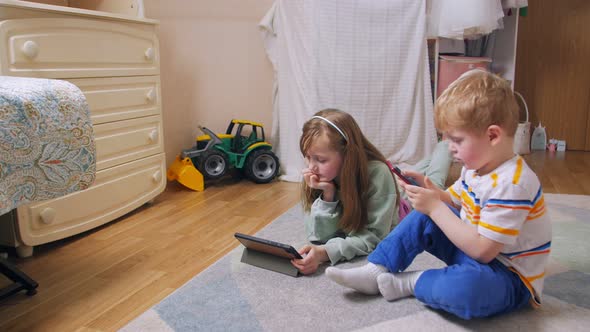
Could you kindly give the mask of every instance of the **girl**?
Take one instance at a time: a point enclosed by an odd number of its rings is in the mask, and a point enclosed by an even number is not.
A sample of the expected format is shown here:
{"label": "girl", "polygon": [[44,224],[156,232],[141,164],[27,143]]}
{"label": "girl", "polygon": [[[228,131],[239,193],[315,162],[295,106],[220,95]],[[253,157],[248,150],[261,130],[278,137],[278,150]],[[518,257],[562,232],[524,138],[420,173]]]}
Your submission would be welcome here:
{"label": "girl", "polygon": [[389,233],[393,224],[397,224],[397,204],[398,190],[391,172],[382,153],[368,141],[351,115],[335,109],[326,109],[317,113],[305,123],[300,141],[300,148],[308,166],[303,171],[302,200],[306,215],[304,221],[307,236],[312,245],[306,245],[298,251],[303,255],[304,259],[293,259],[292,264],[305,275],[315,273],[320,264],[329,260],[332,264],[371,253],[378,243]]}

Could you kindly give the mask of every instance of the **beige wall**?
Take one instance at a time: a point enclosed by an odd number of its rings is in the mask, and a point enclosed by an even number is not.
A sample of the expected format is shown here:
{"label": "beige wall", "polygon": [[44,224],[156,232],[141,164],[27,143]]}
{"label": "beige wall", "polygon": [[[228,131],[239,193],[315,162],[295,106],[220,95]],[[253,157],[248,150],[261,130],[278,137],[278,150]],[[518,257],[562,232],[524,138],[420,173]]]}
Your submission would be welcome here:
{"label": "beige wall", "polygon": [[272,5],[273,0],[144,0],[145,17],[159,20],[158,32],[160,45],[160,56],[165,139],[165,148],[168,166],[180,151],[192,146],[195,136],[199,134],[198,125],[204,126],[216,132],[224,132],[230,120],[234,118],[257,121],[265,124],[265,134],[270,135],[272,120],[272,106],[271,97],[273,70],[265,52],[260,31],[256,25]]}

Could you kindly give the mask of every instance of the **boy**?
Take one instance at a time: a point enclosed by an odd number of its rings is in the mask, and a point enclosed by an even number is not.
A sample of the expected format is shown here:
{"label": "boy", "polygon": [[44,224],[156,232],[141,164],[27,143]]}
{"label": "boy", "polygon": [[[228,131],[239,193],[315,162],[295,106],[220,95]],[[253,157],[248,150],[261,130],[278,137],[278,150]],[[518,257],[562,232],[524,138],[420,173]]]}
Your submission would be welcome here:
{"label": "boy", "polygon": [[[515,310],[529,303],[539,305],[543,287],[544,273],[551,245],[551,224],[545,209],[543,194],[538,178],[521,157],[513,154],[513,141],[518,121],[518,106],[508,82],[495,75],[481,70],[473,70],[461,76],[437,100],[435,111],[435,124],[449,141],[449,151],[464,164],[460,178],[446,191],[439,189],[428,178],[416,172],[403,172],[417,179],[421,187],[400,184],[406,191],[414,209],[378,246],[368,258],[369,263],[362,267],[345,270],[330,267],[325,271],[328,277],[339,284],[367,294],[381,294],[389,301],[412,295],[430,307],[446,311],[465,319],[495,315]],[[403,272],[424,249],[445,262],[448,267],[421,271]]]}

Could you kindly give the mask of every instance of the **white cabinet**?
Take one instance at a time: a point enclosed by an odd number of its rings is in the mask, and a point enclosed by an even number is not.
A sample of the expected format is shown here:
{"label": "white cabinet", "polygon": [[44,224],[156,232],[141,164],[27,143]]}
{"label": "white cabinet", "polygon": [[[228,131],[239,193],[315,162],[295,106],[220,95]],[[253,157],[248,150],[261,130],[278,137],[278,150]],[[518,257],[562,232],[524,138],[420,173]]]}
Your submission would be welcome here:
{"label": "white cabinet", "polygon": [[124,24],[98,20],[70,18],[66,19],[51,18],[5,19],[0,24],[0,37],[3,47],[1,64],[3,75],[54,78],[95,77],[157,75],[159,71],[158,65],[157,40],[153,31],[137,29]]}
{"label": "white cabinet", "polygon": [[120,8],[124,3],[140,8],[141,1],[69,1],[80,8],[55,6],[22,1],[0,0],[0,75],[62,79],[77,85],[87,98],[94,130],[97,158],[97,174],[95,183],[89,189],[51,200],[18,207],[10,227],[15,238],[11,241],[21,254],[30,252],[30,247],[64,238],[93,228],[113,220],[148,202],[164,190],[166,184],[159,68],[159,47],[155,31],[156,21],[130,15],[126,11],[110,12],[83,9],[85,4],[100,3],[107,4],[106,8]]}

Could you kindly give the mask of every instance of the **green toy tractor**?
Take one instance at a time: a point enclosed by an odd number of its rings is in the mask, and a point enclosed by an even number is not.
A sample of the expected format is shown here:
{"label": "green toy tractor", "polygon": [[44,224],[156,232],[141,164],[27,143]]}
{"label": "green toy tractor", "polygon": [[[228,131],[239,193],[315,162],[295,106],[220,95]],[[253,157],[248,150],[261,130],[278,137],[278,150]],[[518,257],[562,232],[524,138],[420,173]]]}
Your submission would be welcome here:
{"label": "green toy tractor", "polygon": [[265,141],[263,125],[256,122],[232,119],[225,134],[216,134],[204,127],[198,127],[205,134],[197,137],[195,146],[182,152],[168,169],[167,176],[170,181],[175,180],[191,189],[199,191],[204,190],[204,179],[217,179],[225,175],[229,169],[234,168],[238,169],[248,178],[256,183],[267,183],[271,181],[279,174],[279,160],[272,150],[271,144]]}

